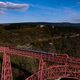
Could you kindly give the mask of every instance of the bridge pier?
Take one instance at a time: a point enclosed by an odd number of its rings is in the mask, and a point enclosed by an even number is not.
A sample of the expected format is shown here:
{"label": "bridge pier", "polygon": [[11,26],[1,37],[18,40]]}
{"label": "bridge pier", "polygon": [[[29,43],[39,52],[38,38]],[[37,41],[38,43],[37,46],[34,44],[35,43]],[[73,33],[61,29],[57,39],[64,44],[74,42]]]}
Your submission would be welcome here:
{"label": "bridge pier", "polygon": [[46,76],[44,69],[46,68],[46,64],[41,56],[39,63],[39,69],[40,73],[38,75],[38,80],[45,80],[45,76],[46,78],[45,74]]}
{"label": "bridge pier", "polygon": [[1,80],[12,80],[12,73],[11,66],[10,57],[9,48],[4,48],[3,58],[2,69]]}

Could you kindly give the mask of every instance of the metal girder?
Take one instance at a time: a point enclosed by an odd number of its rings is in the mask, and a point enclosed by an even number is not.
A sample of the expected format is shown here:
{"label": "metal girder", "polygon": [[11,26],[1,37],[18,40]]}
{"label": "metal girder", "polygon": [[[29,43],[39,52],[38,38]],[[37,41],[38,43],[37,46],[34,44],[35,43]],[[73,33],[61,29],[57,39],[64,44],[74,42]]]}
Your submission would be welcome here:
{"label": "metal girder", "polygon": [[[71,70],[68,65],[56,65],[56,66],[50,66],[50,67],[48,67],[49,68],[43,69],[44,72],[46,73],[43,73],[43,74],[46,74],[46,77],[44,77],[44,75],[43,76],[44,78],[39,78],[39,80],[47,80],[48,79],[54,80],[59,78],[63,78],[63,77],[73,77],[74,78],[74,77],[80,79],[80,72],[75,72],[75,69],[74,68],[76,67],[72,67],[74,70]],[[31,77],[27,78],[26,80],[38,80],[37,78],[40,74],[42,72],[41,70],[38,72],[32,75]],[[35,79],[33,78],[36,77]],[[37,75],[35,76],[35,75]],[[36,76],[37,76],[37,77]]]}
{"label": "metal girder", "polygon": [[10,57],[9,48],[4,48],[3,58],[2,69],[1,80],[12,80],[12,71],[11,66]]}
{"label": "metal girder", "polygon": [[[53,56],[50,54],[45,54],[33,52],[28,51],[24,51],[8,48],[10,47],[0,47],[0,52],[4,53],[3,54],[3,60],[2,69],[1,80],[12,80],[12,73],[10,59],[10,55],[14,55],[18,56],[29,57],[34,59],[35,58],[39,60],[39,69],[37,73],[35,73],[26,79],[27,80],[43,80],[52,79],[56,79],[62,77],[75,77],[80,79],[80,58],[69,57],[67,54],[61,54],[63,55],[59,54],[55,55],[57,56]],[[45,61],[43,61],[47,59],[49,61],[57,63],[57,65],[49,66],[47,68]]]}

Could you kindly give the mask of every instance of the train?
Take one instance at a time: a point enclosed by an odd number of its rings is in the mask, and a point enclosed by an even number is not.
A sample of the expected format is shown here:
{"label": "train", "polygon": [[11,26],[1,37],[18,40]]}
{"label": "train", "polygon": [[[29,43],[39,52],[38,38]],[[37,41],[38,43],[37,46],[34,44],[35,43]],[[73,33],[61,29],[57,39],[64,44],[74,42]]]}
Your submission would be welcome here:
{"label": "train", "polygon": [[54,52],[50,53],[51,52],[47,52],[40,50],[36,50],[29,48],[25,48],[21,47],[23,48],[19,47],[10,47],[8,48],[13,49],[21,51],[27,51],[40,54],[45,54],[50,55],[54,57],[61,57],[67,59],[65,58],[69,58],[70,57],[66,54],[62,54]]}
{"label": "train", "polygon": [[21,51],[27,51],[37,53],[48,54],[50,52],[46,52],[41,50],[36,50],[29,48],[25,48],[21,47],[23,48],[19,47],[13,47],[9,46],[10,49],[13,49]]}

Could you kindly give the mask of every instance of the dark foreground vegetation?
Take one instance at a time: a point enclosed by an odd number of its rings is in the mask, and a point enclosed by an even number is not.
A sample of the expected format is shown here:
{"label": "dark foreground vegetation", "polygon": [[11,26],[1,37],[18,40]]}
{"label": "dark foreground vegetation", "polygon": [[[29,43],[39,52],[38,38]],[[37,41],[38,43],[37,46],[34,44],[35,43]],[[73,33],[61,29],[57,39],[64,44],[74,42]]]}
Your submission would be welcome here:
{"label": "dark foreground vegetation", "polygon": [[[10,46],[26,49],[32,49],[42,51],[51,52],[55,52],[64,54],[65,53],[71,56],[78,57],[80,57],[80,24],[61,23],[18,23],[14,24],[1,24],[0,27],[0,45],[5,45]],[[25,79],[25,76],[28,76],[35,72],[38,67],[38,60],[34,60],[26,58],[11,56],[11,60],[13,69],[13,72],[14,80],[25,80],[20,78],[21,77],[23,76]],[[27,75],[26,71],[28,71],[29,75]],[[0,58],[2,59],[1,56]],[[1,66],[1,62],[0,64]],[[18,77],[19,75],[20,77]]]}

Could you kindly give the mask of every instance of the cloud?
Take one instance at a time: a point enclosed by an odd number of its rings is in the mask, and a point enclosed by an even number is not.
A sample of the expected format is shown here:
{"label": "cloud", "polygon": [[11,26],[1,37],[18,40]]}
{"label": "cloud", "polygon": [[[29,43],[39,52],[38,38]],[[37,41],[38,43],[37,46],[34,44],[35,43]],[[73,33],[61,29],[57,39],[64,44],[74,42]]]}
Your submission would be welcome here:
{"label": "cloud", "polygon": [[47,7],[40,5],[34,4],[36,5],[33,4],[30,4],[30,6],[36,8],[44,10],[54,11],[52,10],[56,8],[49,7]]}
{"label": "cloud", "polygon": [[77,4],[80,4],[80,1],[77,1]]}
{"label": "cloud", "polygon": [[76,19],[74,19],[74,22],[79,23],[80,23],[80,17]]}
{"label": "cloud", "polygon": [[20,4],[9,2],[1,2],[0,0],[0,11],[12,9],[13,10],[25,10],[29,8],[29,4]]}
{"label": "cloud", "polygon": [[69,8],[64,8],[63,10],[65,14],[69,15],[67,16],[72,16],[77,15],[77,11],[73,10],[75,9]]}
{"label": "cloud", "polygon": [[75,15],[72,19],[73,22],[80,23],[80,13],[76,15]]}
{"label": "cloud", "polygon": [[7,8],[8,9],[22,9],[30,7],[29,6],[29,4],[19,4],[8,2],[6,2]]}
{"label": "cloud", "polygon": [[4,11],[0,11],[0,15],[3,15],[5,12]]}
{"label": "cloud", "polygon": [[[30,6],[34,8],[39,8],[37,9],[43,11],[43,13],[38,13],[45,16],[44,17],[46,16],[44,15],[50,16],[51,19],[52,15],[54,17],[58,19],[59,20],[71,22],[80,22],[80,11],[75,9],[76,8],[80,6],[80,5],[76,5],[69,7],[65,7],[64,5],[61,9],[60,7],[57,8],[53,7],[55,8],[42,6],[40,5],[35,5],[37,4],[33,5],[35,4],[30,4]],[[78,1],[78,3],[79,3],[79,2]],[[55,16],[56,16],[57,17],[55,17]],[[60,20],[60,18],[61,18],[61,19]]]}
{"label": "cloud", "polygon": [[58,8],[53,7],[55,8],[46,6],[35,4],[30,4],[30,7],[35,8],[40,11],[42,12],[38,14],[40,14],[51,15],[52,16],[56,14],[56,13],[62,11],[60,10],[62,9]]}
{"label": "cloud", "polygon": [[67,14],[66,18],[67,16],[70,21],[71,22],[73,22],[80,23],[80,11],[74,10],[76,9],[69,8],[65,9],[64,8],[64,13]]}

